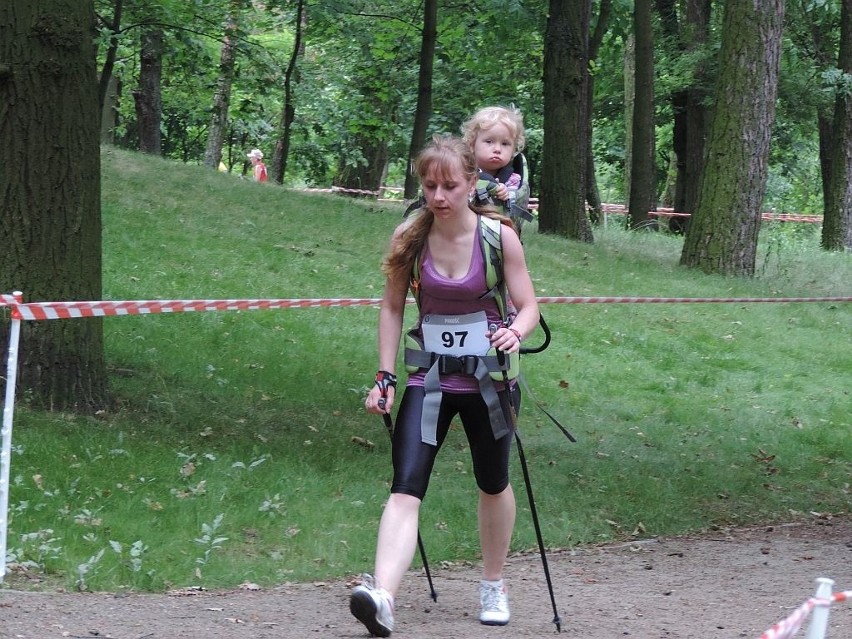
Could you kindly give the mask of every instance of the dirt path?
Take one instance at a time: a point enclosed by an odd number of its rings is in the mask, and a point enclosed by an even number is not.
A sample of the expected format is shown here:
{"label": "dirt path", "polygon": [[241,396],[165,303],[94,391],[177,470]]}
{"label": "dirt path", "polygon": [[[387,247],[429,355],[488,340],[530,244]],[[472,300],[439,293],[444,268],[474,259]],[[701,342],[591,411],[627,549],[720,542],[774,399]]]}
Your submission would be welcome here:
{"label": "dirt path", "polygon": [[[645,638],[758,639],[763,631],[787,616],[814,593],[814,579],[827,576],[835,580],[835,591],[852,590],[852,521],[835,519],[821,523],[788,525],[585,549],[548,555],[563,636],[588,639]],[[34,593],[0,589],[0,636],[4,639],[102,638],[125,639],[302,639],[306,637],[362,638],[368,635],[348,612],[349,583],[332,582],[317,584],[293,584],[266,590],[144,595]],[[477,569],[433,567],[433,579],[439,598],[434,604],[429,597],[425,576],[411,572],[397,601],[395,638],[452,639],[549,636],[556,632],[552,609],[538,556],[513,557],[507,570],[513,619],[507,628],[486,628],[477,622]],[[836,603],[830,613],[828,638],[852,639],[852,603]]]}

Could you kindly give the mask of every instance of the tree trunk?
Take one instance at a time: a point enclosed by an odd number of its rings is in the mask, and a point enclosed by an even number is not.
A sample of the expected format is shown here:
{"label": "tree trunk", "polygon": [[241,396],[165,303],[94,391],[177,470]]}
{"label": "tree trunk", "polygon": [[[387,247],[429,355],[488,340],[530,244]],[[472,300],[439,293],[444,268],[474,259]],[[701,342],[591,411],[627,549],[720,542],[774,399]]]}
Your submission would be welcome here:
{"label": "tree trunk", "polygon": [[[335,186],[356,191],[366,191],[375,192],[379,190],[388,165],[388,149],[387,142],[365,134],[357,136],[352,142],[353,146],[360,149],[365,161],[355,166],[346,164],[346,159],[341,157],[333,183]],[[365,195],[360,193],[351,193],[351,195],[358,197]]]}
{"label": "tree trunk", "polygon": [[[839,91],[835,101],[833,137],[830,159],[830,176],[826,193],[821,245],[826,250],[852,250],[852,98],[847,93]],[[838,59],[838,68],[846,74],[852,74],[852,0],[841,0],[841,32]]]}
{"label": "tree trunk", "polygon": [[217,169],[222,158],[222,150],[224,138],[228,127],[229,108],[237,54],[237,41],[240,19],[243,6],[243,0],[231,0],[229,12],[226,18],[221,51],[217,86],[213,99],[211,118],[203,164],[209,168]]}
{"label": "tree trunk", "polygon": [[271,173],[272,180],[278,184],[283,184],[288,159],[292,124],[295,118],[295,106],[293,102],[293,85],[297,80],[297,64],[299,57],[304,54],[303,38],[305,27],[305,0],[298,0],[296,14],[294,20],[294,44],[284,78],[284,103],[279,123],[279,133],[274,152]]}
{"label": "tree trunk", "polygon": [[[432,110],[432,84],[435,48],[437,39],[437,0],[425,0],[424,7],[424,19],[419,60],[418,95],[411,141],[409,152],[409,161],[413,160],[425,145],[428,125]],[[412,200],[417,196],[417,177],[413,171],[406,171],[404,187],[404,198]]]}
{"label": "tree trunk", "polygon": [[118,124],[118,104],[120,87],[116,77],[113,74],[108,85],[103,107],[99,109],[100,117],[100,140],[102,144],[115,144],[115,131]]}
{"label": "tree trunk", "polygon": [[[685,211],[684,191],[685,187],[687,137],[687,88],[679,87],[670,93],[669,100],[672,111],[672,156],[669,163],[665,185],[660,199],[662,206],[668,206],[679,212]],[[680,26],[677,14],[677,6],[675,0],[655,0],[664,36],[677,47],[672,53],[676,55],[682,52]]]}
{"label": "tree trunk", "polygon": [[[586,75],[587,89],[587,99],[586,146],[587,150],[586,165],[586,200],[589,210],[590,219],[595,224],[599,224],[603,216],[603,208],[597,183],[593,149],[592,147],[593,133],[592,125],[594,109],[594,77],[589,70]],[[612,12],[612,0],[601,0],[597,21],[589,41],[589,55],[590,65],[597,57],[603,38],[607,31]]]}
{"label": "tree trunk", "polygon": [[633,116],[634,112],[635,92],[635,39],[633,34],[629,33],[626,38],[624,52],[623,76],[624,80],[624,110],[625,132],[624,167],[624,202],[626,206],[630,200],[630,190],[632,179]]}
{"label": "tree trunk", "polygon": [[[693,72],[693,79],[688,85],[680,87],[669,96],[673,115],[672,147],[674,155],[671,162],[669,179],[674,181],[673,190],[668,183],[666,193],[672,193],[672,202],[663,202],[678,212],[693,212],[697,193],[697,187],[703,164],[703,153],[705,140],[704,73],[703,63],[699,61]],[[672,55],[691,56],[707,42],[710,11],[710,0],[686,0],[685,5],[685,19],[678,19],[677,10],[680,5],[672,0],[657,0],[657,8],[660,14],[664,33],[677,46]],[[679,233],[684,231],[689,218],[674,217],[669,220],[669,230]]]}
{"label": "tree trunk", "polygon": [[635,75],[635,96],[633,109],[630,196],[628,203],[630,226],[635,229],[646,227],[649,219],[648,211],[656,210],[655,130],[654,107],[654,69],[652,0],[635,0],[634,5]]}
{"label": "tree trunk", "polygon": [[118,48],[118,33],[120,29],[123,6],[123,0],[114,0],[113,15],[113,19],[111,23],[106,26],[111,33],[109,40],[109,45],[105,57],[105,61],[100,75],[99,86],[99,110],[102,115],[106,108],[110,87],[114,87],[115,84],[112,72],[116,61]]}
{"label": "tree trunk", "polygon": [[163,29],[155,28],[148,28],[143,31],[141,37],[141,53],[139,87],[133,91],[138,122],[140,151],[156,155],[161,155],[161,130],[162,110],[161,89],[162,57],[164,38]]}
{"label": "tree trunk", "polygon": [[572,239],[587,242],[594,241],[591,227],[585,208],[588,117],[587,82],[589,29],[591,8],[589,0],[551,0],[544,42],[544,104],[542,166],[539,212],[539,231],[560,234]]}
{"label": "tree trunk", "polygon": [[687,231],[680,264],[699,268],[706,272],[742,276],[754,276],[756,250],[767,177],[770,138],[775,111],[785,0],[768,0],[758,3],[748,0],[728,0],[725,6],[718,76],[714,102],[715,106],[709,133],[706,161],[697,204]]}
{"label": "tree trunk", "polygon": [[[0,79],[0,202],[0,234],[5,240],[0,256],[0,291],[23,290],[26,301],[97,300],[101,298],[101,251],[99,121],[98,84],[93,40],[95,20],[93,0],[4,0],[0,5],[0,61],[11,64],[11,72]],[[102,318],[24,322],[20,351],[20,387],[31,392],[37,406],[55,410],[93,411],[107,404]],[[7,323],[3,323],[1,343],[6,344]]]}

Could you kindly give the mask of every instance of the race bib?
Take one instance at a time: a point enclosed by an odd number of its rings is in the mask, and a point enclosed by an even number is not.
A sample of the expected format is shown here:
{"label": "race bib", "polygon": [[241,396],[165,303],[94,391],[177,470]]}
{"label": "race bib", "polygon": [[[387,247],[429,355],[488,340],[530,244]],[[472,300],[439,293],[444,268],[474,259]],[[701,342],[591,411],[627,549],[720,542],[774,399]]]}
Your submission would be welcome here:
{"label": "race bib", "polygon": [[491,346],[486,334],[488,330],[487,316],[483,310],[475,313],[460,315],[425,315],[421,324],[425,351],[434,353],[458,356],[463,355],[485,355]]}

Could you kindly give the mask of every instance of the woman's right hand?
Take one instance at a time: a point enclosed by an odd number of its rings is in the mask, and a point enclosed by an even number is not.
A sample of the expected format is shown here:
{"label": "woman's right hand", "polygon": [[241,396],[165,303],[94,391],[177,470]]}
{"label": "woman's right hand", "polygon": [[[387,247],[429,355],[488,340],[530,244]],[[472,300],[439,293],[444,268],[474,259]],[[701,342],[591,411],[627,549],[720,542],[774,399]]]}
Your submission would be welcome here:
{"label": "woman's right hand", "polygon": [[395,388],[391,386],[386,389],[387,397],[382,397],[382,390],[375,384],[369,392],[365,401],[365,408],[370,413],[382,415],[390,412],[393,406],[395,397]]}

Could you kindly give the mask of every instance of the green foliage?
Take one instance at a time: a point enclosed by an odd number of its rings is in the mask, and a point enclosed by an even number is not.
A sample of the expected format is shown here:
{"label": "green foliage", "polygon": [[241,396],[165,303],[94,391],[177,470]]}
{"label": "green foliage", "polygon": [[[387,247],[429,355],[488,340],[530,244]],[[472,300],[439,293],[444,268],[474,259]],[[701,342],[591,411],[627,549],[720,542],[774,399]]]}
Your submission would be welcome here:
{"label": "green foliage", "polygon": [[[417,94],[422,7],[420,2],[334,0],[307,4],[303,46],[293,83],[294,112],[286,184],[327,187],[353,170],[372,164],[378,147],[388,146],[388,184],[403,185]],[[476,5],[448,3],[440,6],[429,132],[455,133],[472,111],[484,105],[514,103],[523,111],[528,129],[541,131],[543,37],[548,7],[547,1],[489,0]],[[126,7],[115,74],[120,83],[118,145],[136,149],[135,111],[131,92],[138,80],[139,25],[155,21],[166,29],[167,43],[163,74],[164,154],[186,162],[199,163],[203,154],[216,75],[223,19],[229,5],[223,0],[187,3],[171,0]],[[780,80],[777,115],[765,208],[819,214],[822,208],[816,129],[813,124],[815,108],[830,109],[838,92],[847,91],[847,79],[835,69],[839,17],[837,3],[819,1],[790,7]],[[229,171],[244,171],[246,150],[257,146],[270,154],[276,139],[283,106],[283,80],[293,43],[293,2],[266,4],[249,3],[241,16],[243,28],[223,159]],[[625,156],[624,43],[632,28],[632,2],[617,1],[597,60],[592,65],[595,81],[593,152],[603,201],[623,202]],[[657,109],[658,178],[663,182],[671,155],[671,93],[694,84],[699,68],[706,88],[714,83],[723,7],[713,5],[709,41],[705,46],[687,49],[657,33],[655,56]],[[530,144],[527,151],[534,185],[541,172],[540,144]],[[101,23],[98,39],[102,56],[111,33]],[[113,7],[109,2],[98,2],[99,13],[109,19]],[[685,30],[680,38],[691,45],[693,39]],[[681,29],[687,29],[683,15],[679,15]]]}
{"label": "green foliage", "polygon": [[[10,586],[34,587],[36,575],[46,586],[98,590],[158,591],[182,586],[231,587],[246,582],[267,585],[356,573],[371,565],[378,519],[389,488],[389,443],[381,421],[363,411],[363,399],[375,368],[375,307],[169,314],[106,318],[105,329],[115,406],[93,418],[32,411],[23,397],[16,408],[9,521]],[[555,337],[548,351],[524,359],[525,376],[534,393],[580,440],[572,445],[526,400],[520,422],[546,543],[556,547],[688,532],[718,526],[767,523],[848,511],[852,467],[848,351],[852,330],[850,304],[717,304],[555,304],[542,307]],[[106,299],[378,297],[384,281],[377,267],[402,208],[283,189],[173,162],[106,148],[103,155],[104,281]],[[808,224],[765,227],[755,280],[724,279],[678,268],[681,239],[664,234],[629,234],[611,223],[590,246],[536,233],[534,225],[524,234],[528,260],[539,295],[734,297],[852,295],[849,256],[817,251]],[[456,426],[439,458],[420,526],[431,562],[477,560],[474,484],[464,436]],[[536,540],[522,492],[520,468],[512,467],[520,511],[512,550],[533,549]]]}

